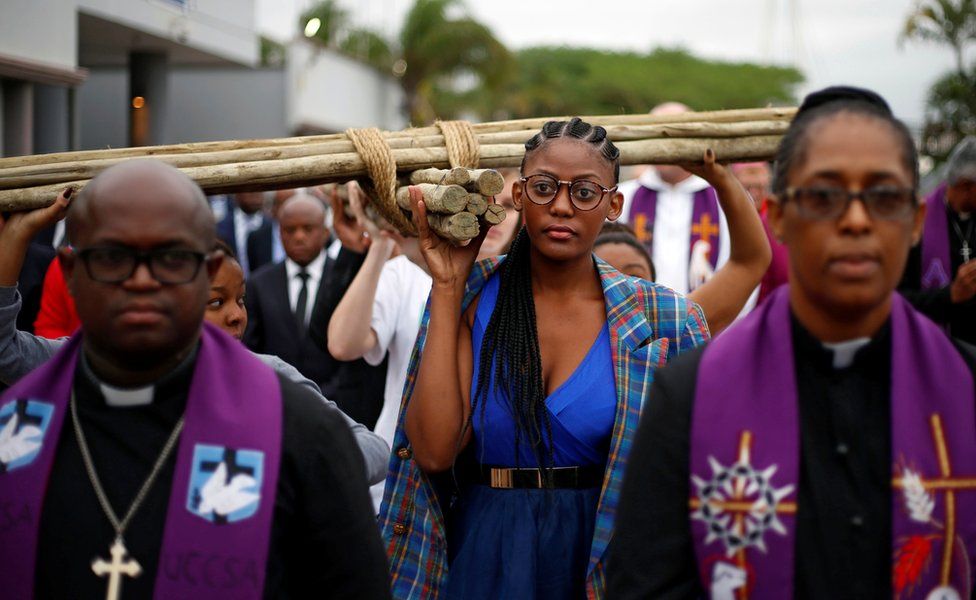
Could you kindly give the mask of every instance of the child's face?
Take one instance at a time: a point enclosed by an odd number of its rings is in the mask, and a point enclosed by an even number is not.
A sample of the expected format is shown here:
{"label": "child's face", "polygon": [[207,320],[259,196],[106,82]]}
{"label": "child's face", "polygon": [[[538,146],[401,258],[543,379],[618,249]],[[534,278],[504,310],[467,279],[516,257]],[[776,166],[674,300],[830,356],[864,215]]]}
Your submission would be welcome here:
{"label": "child's face", "polygon": [[525,184],[517,181],[513,187],[513,198],[516,208],[523,213],[526,228],[534,249],[549,259],[563,261],[589,255],[605,220],[614,220],[620,216],[623,196],[617,191],[612,164],[602,156],[596,146],[578,139],[564,137],[550,140],[529,155],[524,166],[523,177],[544,174],[560,181],[588,180],[612,191],[604,194],[602,199],[592,210],[580,211],[570,200],[568,185],[560,185],[555,197],[548,204],[540,205],[533,202],[526,193]]}

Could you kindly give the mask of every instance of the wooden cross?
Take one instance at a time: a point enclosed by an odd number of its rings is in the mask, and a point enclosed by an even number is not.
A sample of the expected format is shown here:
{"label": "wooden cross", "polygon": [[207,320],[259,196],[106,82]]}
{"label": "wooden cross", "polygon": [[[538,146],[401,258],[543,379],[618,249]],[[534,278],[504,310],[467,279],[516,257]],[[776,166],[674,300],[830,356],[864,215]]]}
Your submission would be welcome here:
{"label": "wooden cross", "polygon": [[[943,552],[940,577],[941,585],[948,586],[951,574],[952,559],[956,525],[955,494],[960,491],[976,491],[976,477],[956,478],[952,476],[951,466],[942,425],[941,417],[937,412],[930,416],[930,424],[940,468],[940,477],[920,481],[925,489],[944,493],[946,506],[945,517],[945,542],[943,546]],[[892,487],[900,489],[904,487],[904,478],[895,478],[892,482]]]}
{"label": "wooden cross", "polygon": [[[755,502],[746,498],[745,490],[747,483],[746,478],[739,476],[733,476],[733,494],[730,500],[720,502],[708,501],[709,505],[716,509],[720,509],[733,515],[735,530],[744,536],[745,530],[745,517],[755,510]],[[737,464],[749,465],[751,460],[750,454],[751,450],[752,435],[751,431],[745,430],[740,435]],[[797,510],[797,503],[784,501],[779,503],[774,507],[767,507],[767,510],[773,510],[777,513],[788,514],[795,514]],[[747,571],[746,546],[738,548],[735,556],[737,566],[744,571]],[[702,501],[698,498],[691,498],[689,503],[692,510],[696,510],[701,507]],[[738,598],[746,598],[746,587],[736,590]],[[709,215],[705,214],[703,219]]]}
{"label": "wooden cross", "polygon": [[699,235],[700,239],[711,244],[711,237],[715,235],[716,239],[720,232],[718,225],[712,222],[709,213],[702,214],[698,223],[692,224],[691,232],[695,235]]}
{"label": "wooden cross", "polygon": [[141,567],[136,560],[131,558],[127,561],[122,560],[128,553],[121,539],[117,538],[111,548],[110,552],[112,559],[108,562],[100,558],[95,559],[92,564],[92,570],[97,576],[102,577],[108,575],[109,579],[106,600],[118,600],[121,590],[121,579],[122,575],[134,578],[141,574]]}

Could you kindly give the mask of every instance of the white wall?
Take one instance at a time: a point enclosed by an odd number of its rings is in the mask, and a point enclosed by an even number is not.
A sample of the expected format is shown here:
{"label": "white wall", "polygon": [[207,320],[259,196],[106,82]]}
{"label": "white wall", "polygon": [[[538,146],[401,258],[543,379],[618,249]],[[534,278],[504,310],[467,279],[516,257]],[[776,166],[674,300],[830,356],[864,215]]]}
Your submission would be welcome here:
{"label": "white wall", "polygon": [[[79,9],[103,19],[116,22],[245,65],[256,65],[259,60],[259,39],[255,27],[255,15],[254,0],[117,0],[74,0]],[[34,0],[40,4],[71,3],[64,0]]]}
{"label": "white wall", "polygon": [[289,45],[287,59],[287,121],[290,129],[317,129],[327,131],[341,131],[350,127],[378,127],[382,129],[395,130],[405,128],[406,120],[401,113],[403,93],[395,79],[357,61],[324,49],[318,49],[299,39]]}
{"label": "white wall", "polygon": [[77,64],[77,32],[75,0],[0,0],[0,53],[23,59],[48,63],[63,68],[75,68]]}

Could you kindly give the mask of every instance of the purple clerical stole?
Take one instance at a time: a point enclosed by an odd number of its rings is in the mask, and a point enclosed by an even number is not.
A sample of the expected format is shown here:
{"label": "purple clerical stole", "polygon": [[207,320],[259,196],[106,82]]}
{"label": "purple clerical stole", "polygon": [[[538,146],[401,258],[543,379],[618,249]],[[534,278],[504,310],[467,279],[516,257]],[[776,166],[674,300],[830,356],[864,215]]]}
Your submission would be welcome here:
{"label": "purple clerical stole", "polygon": [[[711,342],[703,354],[697,377],[691,441],[692,496],[689,511],[700,577],[712,599],[735,598],[774,599],[793,598],[796,515],[805,508],[797,503],[800,463],[800,426],[792,343],[788,288],[783,286],[750,315]],[[892,300],[891,422],[892,440],[892,586],[895,598],[969,598],[976,557],[976,402],[972,372],[941,329],[914,311],[897,293]]]}
{"label": "purple clerical stole", "polygon": [[[185,422],[176,453],[176,465],[163,536],[154,596],[158,599],[207,598],[258,598],[262,597],[281,452],[282,404],[280,387],[275,373],[235,340],[209,324],[205,324],[187,399]],[[52,358],[0,396],[0,505],[12,516],[0,530],[0,595],[11,600],[32,599],[39,526],[46,488],[69,405],[77,363],[83,344],[78,333]],[[220,568],[220,581],[199,574],[201,569]],[[106,539],[104,560],[114,540]],[[76,559],[87,563],[97,557],[83,556]],[[238,576],[224,577],[232,569]]]}
{"label": "purple clerical stole", "polygon": [[921,252],[922,256],[921,285],[922,289],[938,289],[949,285],[953,279],[948,232],[949,227],[947,209],[945,199],[947,184],[942,184],[926,198],[927,210],[923,231]]}
{"label": "purple clerical stole", "polygon": [[[703,241],[708,244],[705,253],[713,271],[717,266],[720,230],[719,204],[715,190],[711,186],[694,193],[689,250],[689,262],[694,254],[697,242]],[[644,244],[649,253],[653,256],[653,235],[658,195],[658,191],[639,185],[629,211],[628,219],[634,228],[639,241]],[[695,289],[693,284],[689,279],[689,289]]]}

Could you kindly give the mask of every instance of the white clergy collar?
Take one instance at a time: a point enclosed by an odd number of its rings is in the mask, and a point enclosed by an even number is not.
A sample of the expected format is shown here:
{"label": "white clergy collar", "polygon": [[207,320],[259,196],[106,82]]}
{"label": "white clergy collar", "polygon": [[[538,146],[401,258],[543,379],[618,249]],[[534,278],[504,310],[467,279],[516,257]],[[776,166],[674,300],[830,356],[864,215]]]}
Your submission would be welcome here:
{"label": "white clergy collar", "polygon": [[841,342],[831,343],[822,342],[824,348],[831,351],[833,355],[833,365],[834,369],[843,369],[851,366],[858,351],[870,343],[871,338],[867,337],[863,337]]}
{"label": "white clergy collar", "polygon": [[155,386],[152,385],[138,388],[117,388],[103,383],[99,383],[99,387],[105,399],[107,405],[115,407],[128,407],[143,406],[151,404],[154,398]]}
{"label": "white clergy collar", "polygon": [[671,191],[681,193],[693,194],[710,186],[705,180],[697,176],[693,175],[685,179],[673,186],[663,181],[655,168],[649,167],[639,176],[638,181],[643,186],[658,191]]}

